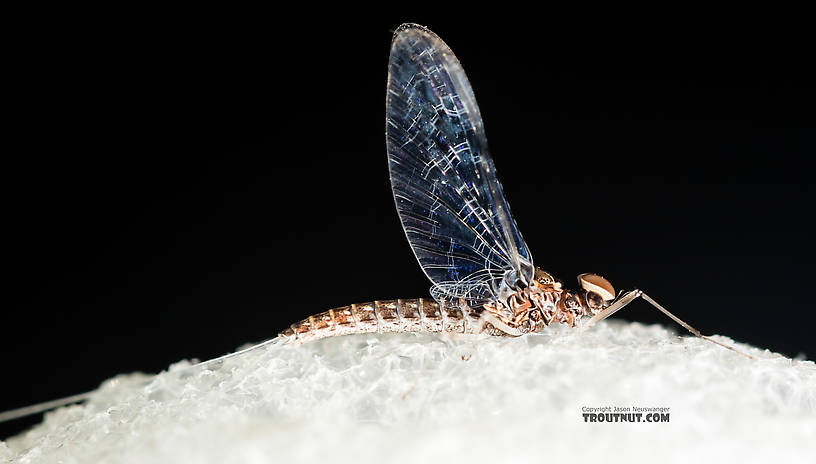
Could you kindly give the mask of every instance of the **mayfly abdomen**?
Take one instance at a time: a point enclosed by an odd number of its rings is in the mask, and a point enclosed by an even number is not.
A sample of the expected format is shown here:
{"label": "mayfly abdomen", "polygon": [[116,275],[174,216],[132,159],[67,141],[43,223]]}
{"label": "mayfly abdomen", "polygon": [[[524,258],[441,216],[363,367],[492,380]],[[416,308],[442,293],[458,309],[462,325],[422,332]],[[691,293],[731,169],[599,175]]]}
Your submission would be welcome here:
{"label": "mayfly abdomen", "polygon": [[311,316],[295,324],[280,334],[292,341],[303,342],[341,335],[372,333],[436,332],[459,333],[477,333],[480,329],[479,316],[467,307],[463,308],[454,302],[443,301],[441,305],[433,300],[420,298],[376,301],[340,307]]}

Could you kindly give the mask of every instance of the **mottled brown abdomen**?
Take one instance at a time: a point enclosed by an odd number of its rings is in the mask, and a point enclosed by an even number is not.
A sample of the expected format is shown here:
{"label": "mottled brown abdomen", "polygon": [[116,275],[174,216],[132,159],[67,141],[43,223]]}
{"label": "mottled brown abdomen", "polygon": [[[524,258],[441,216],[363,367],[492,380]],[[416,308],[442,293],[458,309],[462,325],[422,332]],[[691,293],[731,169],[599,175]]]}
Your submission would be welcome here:
{"label": "mottled brown abdomen", "polygon": [[478,333],[481,329],[479,315],[467,306],[462,308],[459,304],[444,301],[441,305],[432,300],[420,298],[377,301],[340,307],[315,315],[294,324],[281,334],[293,341],[304,342],[334,336],[367,333],[412,332]]}

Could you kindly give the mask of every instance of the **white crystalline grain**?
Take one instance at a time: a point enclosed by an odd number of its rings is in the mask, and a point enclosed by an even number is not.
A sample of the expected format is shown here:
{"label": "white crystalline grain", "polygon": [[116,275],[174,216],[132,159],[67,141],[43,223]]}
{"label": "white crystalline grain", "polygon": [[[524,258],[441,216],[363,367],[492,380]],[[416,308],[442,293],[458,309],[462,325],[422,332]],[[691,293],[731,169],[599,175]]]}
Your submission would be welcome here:
{"label": "white crystalline grain", "polygon": [[[549,462],[597,459],[603,462],[816,462],[816,365],[739,344],[758,359],[753,361],[700,339],[679,336],[661,327],[610,321],[582,334],[560,327],[519,338],[452,339],[429,335],[398,334],[338,337],[299,346],[274,344],[225,361],[218,366],[185,371],[186,361],[157,376],[123,375],[105,382],[88,404],[68,407],[47,414],[44,423],[0,445],[0,460],[24,463],[254,463],[328,460],[332,462]],[[669,407],[669,423],[585,423],[582,407]]]}

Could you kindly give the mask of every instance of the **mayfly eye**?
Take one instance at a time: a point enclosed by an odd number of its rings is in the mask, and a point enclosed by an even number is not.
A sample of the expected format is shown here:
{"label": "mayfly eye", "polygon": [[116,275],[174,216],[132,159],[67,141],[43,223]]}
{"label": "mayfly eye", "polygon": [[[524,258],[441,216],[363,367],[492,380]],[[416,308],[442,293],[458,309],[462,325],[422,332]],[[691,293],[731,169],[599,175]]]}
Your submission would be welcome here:
{"label": "mayfly eye", "polygon": [[586,296],[587,304],[593,309],[597,309],[603,307],[604,301],[602,297],[596,293],[592,292],[587,292]]}
{"label": "mayfly eye", "polygon": [[605,302],[610,302],[615,299],[616,292],[610,282],[601,276],[594,274],[582,274],[577,277],[583,290],[588,293],[595,293]]}

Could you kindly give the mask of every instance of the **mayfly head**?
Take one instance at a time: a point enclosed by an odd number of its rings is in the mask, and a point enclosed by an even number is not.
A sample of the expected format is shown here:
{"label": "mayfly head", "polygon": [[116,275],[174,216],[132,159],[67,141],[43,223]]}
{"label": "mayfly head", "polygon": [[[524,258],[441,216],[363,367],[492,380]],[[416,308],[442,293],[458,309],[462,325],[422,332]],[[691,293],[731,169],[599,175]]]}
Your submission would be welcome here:
{"label": "mayfly head", "polygon": [[594,314],[610,305],[615,299],[616,293],[611,283],[600,275],[588,273],[585,273],[578,276],[578,280],[581,287],[583,300],[590,311]]}

